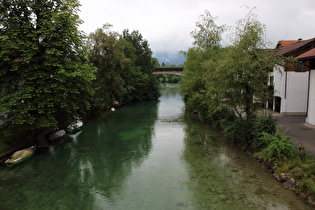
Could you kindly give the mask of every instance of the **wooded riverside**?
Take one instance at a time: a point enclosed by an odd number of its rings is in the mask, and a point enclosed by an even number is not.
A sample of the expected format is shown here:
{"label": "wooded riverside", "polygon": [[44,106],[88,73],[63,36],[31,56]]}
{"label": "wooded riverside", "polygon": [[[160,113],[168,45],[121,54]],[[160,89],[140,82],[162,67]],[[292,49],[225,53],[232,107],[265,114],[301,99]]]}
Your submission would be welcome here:
{"label": "wooded riverside", "polygon": [[[265,161],[278,179],[281,174],[285,174],[287,180],[292,178],[296,181],[292,187],[298,192],[303,194],[314,205],[315,196],[315,160],[303,150],[302,145],[299,151],[294,147],[290,138],[282,135],[276,126],[276,119],[272,116],[270,111],[266,111],[266,102],[274,97],[268,86],[270,74],[277,64],[284,63],[294,64],[295,61],[290,58],[276,55],[274,51],[269,49],[264,39],[265,35],[265,27],[257,20],[257,16],[250,11],[244,19],[238,21],[235,28],[224,25],[216,26],[215,19],[207,10],[196,24],[196,29],[191,34],[195,40],[193,45],[186,54],[187,59],[184,65],[184,72],[182,78],[182,89],[187,109],[194,113],[198,113],[199,117],[208,122],[218,129],[222,129],[226,135],[245,150],[249,150],[261,160]],[[231,46],[221,47],[223,33],[231,32]]]}
{"label": "wooded riverside", "polygon": [[1,127],[1,146],[2,150],[11,141],[19,141],[23,135],[23,141],[28,138],[34,140],[38,134],[44,130],[55,130],[66,129],[70,126],[96,112],[110,108],[114,103],[121,104],[144,100],[155,100],[159,97],[158,88],[158,83],[152,72],[154,64],[151,57],[152,53],[148,43],[137,30],[130,33],[127,29],[121,34],[110,31],[110,25],[106,24],[87,37],[83,32],[78,30],[78,26],[81,22],[77,14],[79,6],[78,1],[55,0],[51,1],[15,1],[3,0],[0,9],[0,44],[1,48],[0,57],[0,82],[1,86],[0,109],[6,116]]}

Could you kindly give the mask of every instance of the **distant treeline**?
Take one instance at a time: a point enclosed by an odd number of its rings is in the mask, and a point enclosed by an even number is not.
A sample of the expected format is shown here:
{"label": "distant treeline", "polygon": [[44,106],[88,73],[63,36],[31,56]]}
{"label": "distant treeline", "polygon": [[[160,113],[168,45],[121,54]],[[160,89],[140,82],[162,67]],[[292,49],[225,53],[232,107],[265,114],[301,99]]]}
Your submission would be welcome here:
{"label": "distant treeline", "polygon": [[162,62],[164,63],[160,64],[158,63],[153,67],[160,68],[182,68],[183,66],[183,64],[178,65],[174,64],[171,64],[167,62],[167,63]]}

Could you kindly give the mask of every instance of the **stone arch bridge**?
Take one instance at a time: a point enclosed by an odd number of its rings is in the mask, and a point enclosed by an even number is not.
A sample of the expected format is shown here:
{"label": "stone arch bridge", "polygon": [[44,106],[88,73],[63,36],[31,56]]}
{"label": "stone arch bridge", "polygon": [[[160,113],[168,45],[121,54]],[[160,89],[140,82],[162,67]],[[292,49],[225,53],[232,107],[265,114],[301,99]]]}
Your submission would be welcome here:
{"label": "stone arch bridge", "polygon": [[183,68],[154,68],[153,70],[153,74],[170,74],[177,75],[181,76],[183,73]]}

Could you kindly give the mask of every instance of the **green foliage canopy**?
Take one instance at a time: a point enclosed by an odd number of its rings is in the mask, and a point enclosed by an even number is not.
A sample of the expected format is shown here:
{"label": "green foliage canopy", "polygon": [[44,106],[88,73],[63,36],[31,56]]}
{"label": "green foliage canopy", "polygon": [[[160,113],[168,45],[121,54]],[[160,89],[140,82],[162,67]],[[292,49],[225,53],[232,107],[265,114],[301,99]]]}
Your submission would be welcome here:
{"label": "green foliage canopy", "polygon": [[158,88],[158,82],[156,78],[152,73],[155,63],[154,58],[152,61],[152,52],[147,41],[143,39],[142,35],[138,31],[134,31],[130,33],[128,30],[124,30],[122,36],[125,41],[125,56],[130,59],[130,63],[123,75],[124,80],[125,78],[127,92],[125,99],[126,102],[146,100],[155,100],[160,96]]}
{"label": "green foliage canopy", "polygon": [[34,1],[2,0],[0,7],[0,91],[0,110],[5,111],[9,113],[3,125],[13,129],[22,125],[28,128],[29,130],[46,128],[59,129],[65,128],[75,120],[75,118],[82,116],[90,107],[89,99],[93,96],[93,92],[90,86],[91,82],[94,78],[94,73],[95,69],[88,63],[86,50],[82,41],[84,37],[77,27],[81,22],[77,14],[79,3],[75,0],[52,0]]}
{"label": "green foliage canopy", "polygon": [[196,30],[192,32],[193,39],[195,37],[194,47],[190,48],[186,54],[187,58],[185,64],[182,85],[184,96],[189,108],[199,112],[206,118],[210,118],[223,110],[227,109],[241,117],[250,118],[255,115],[256,111],[262,108],[262,103],[268,100],[271,96],[268,85],[269,74],[276,63],[280,62],[280,58],[276,57],[271,50],[267,50],[264,38],[265,27],[257,20],[257,16],[250,11],[245,18],[237,22],[236,27],[229,29],[234,29],[232,35],[232,45],[223,48],[220,44],[222,35],[227,29],[226,25],[218,26],[215,24],[215,20],[207,10],[196,24]]}
{"label": "green foliage canopy", "polygon": [[110,25],[106,23],[103,27],[98,29],[94,32],[89,35],[89,39],[88,43],[89,49],[89,56],[90,62],[94,64],[97,68],[96,79],[93,83],[93,87],[95,92],[93,103],[93,109],[100,110],[105,109],[109,107],[116,101],[121,103],[126,92],[124,86],[125,82],[121,75],[125,67],[124,42],[120,39],[120,35],[116,32],[110,31]]}
{"label": "green foliage canopy", "polygon": [[93,88],[95,92],[95,96],[93,100],[93,109],[96,110],[108,109],[116,100],[120,103],[129,103],[134,101],[149,100],[157,99],[159,95],[156,78],[152,74],[153,67],[156,63],[157,59],[152,59],[152,53],[147,41],[143,40],[142,36],[138,31],[134,31],[130,34],[128,30],[124,30],[122,35],[116,32],[110,30],[111,25],[105,24],[103,27],[90,34],[88,42],[90,57],[89,55],[90,62],[94,64],[97,68],[96,79],[93,84]]}
{"label": "green foliage canopy", "polygon": [[271,97],[271,93],[268,86],[269,74],[279,59],[274,54],[272,50],[267,50],[265,41],[264,40],[264,26],[258,21],[256,16],[250,12],[245,19],[238,21],[234,34],[234,44],[227,48],[216,68],[214,70],[210,69],[209,70],[210,79],[213,73],[216,78],[220,79],[220,82],[211,80],[210,84],[216,86],[220,91],[221,103],[225,103],[230,107],[241,117],[251,118],[257,110],[263,108],[261,105]]}

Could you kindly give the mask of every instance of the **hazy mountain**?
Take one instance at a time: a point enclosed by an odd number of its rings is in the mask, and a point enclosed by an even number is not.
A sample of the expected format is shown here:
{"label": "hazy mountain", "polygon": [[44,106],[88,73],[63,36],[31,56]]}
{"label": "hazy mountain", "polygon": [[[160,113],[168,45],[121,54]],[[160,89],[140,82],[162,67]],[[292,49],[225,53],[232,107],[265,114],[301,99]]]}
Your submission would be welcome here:
{"label": "hazy mountain", "polygon": [[163,63],[169,65],[175,64],[176,65],[182,65],[186,59],[186,58],[183,54],[170,52],[164,51],[161,51],[157,52],[153,52],[152,58],[153,57],[157,58],[161,66],[162,64]]}

